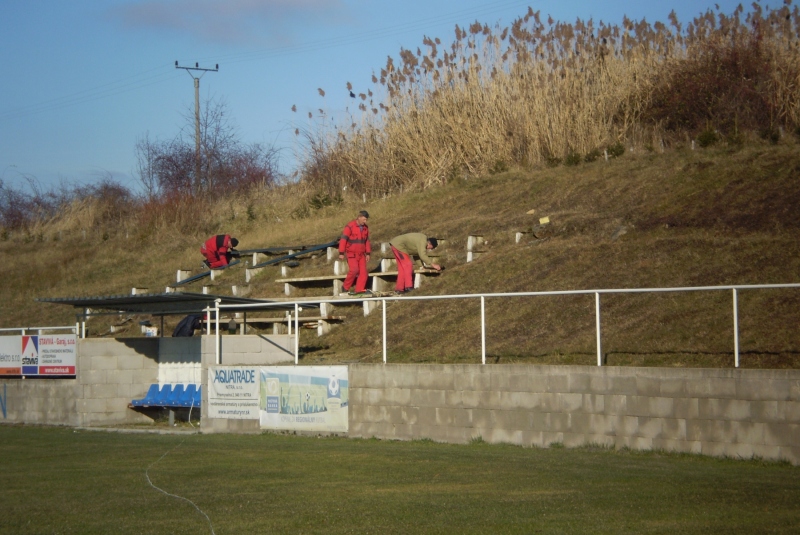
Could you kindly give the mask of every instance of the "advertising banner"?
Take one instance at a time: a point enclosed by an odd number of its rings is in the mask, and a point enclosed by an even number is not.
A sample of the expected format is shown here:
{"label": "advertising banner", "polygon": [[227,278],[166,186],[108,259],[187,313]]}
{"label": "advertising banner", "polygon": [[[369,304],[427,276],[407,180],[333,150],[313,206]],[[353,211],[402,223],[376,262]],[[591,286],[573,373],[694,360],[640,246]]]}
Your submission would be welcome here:
{"label": "advertising banner", "polygon": [[259,416],[259,367],[211,367],[208,371],[208,414],[210,418],[233,419],[252,419],[257,420]]}
{"label": "advertising banner", "polygon": [[0,336],[0,375],[22,375],[21,365],[22,360],[21,351],[21,336]]}
{"label": "advertising banner", "polygon": [[0,375],[23,375],[27,377],[48,376],[76,376],[76,335],[51,335],[43,336],[29,335],[0,337]]}
{"label": "advertising banner", "polygon": [[315,366],[305,367],[273,366],[260,368],[261,397],[259,402],[260,416],[260,426],[264,429],[305,431],[348,432],[348,371],[346,366]]}

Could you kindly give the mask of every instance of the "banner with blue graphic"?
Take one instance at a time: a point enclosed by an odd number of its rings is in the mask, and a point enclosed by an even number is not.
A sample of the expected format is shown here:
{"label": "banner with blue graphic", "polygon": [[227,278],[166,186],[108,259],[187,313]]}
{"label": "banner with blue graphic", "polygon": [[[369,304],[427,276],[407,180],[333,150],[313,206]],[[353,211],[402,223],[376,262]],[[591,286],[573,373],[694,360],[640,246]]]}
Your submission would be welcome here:
{"label": "banner with blue graphic", "polygon": [[348,432],[348,371],[346,366],[273,366],[260,368],[261,397],[259,402],[261,427],[265,429],[307,431]]}
{"label": "banner with blue graphic", "polygon": [[42,335],[0,336],[0,375],[9,375],[31,377],[76,376],[76,356],[77,336],[73,335]]}

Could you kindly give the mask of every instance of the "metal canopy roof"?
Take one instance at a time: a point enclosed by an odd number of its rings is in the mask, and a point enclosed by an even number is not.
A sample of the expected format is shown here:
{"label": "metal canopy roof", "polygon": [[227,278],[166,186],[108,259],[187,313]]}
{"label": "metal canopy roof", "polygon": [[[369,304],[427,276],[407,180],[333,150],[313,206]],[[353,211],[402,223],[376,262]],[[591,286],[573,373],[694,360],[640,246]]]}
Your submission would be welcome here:
{"label": "metal canopy roof", "polygon": [[294,309],[294,303],[278,304],[273,301],[232,296],[178,292],[172,293],[128,295],[120,295],[85,297],[39,298],[35,301],[59,304],[70,305],[76,308],[98,310],[103,310],[113,313],[135,313],[159,315],[202,313],[204,309],[213,305],[218,298],[223,305],[234,305],[273,304],[270,308],[283,309]]}

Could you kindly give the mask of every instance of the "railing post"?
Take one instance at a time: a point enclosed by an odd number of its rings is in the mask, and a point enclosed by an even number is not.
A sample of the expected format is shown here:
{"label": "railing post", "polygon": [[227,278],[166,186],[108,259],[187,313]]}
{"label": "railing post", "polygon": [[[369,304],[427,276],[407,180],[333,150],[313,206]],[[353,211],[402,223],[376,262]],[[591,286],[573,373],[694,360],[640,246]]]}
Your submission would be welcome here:
{"label": "railing post", "polygon": [[733,296],[733,317],[734,339],[735,361],[735,366],[737,369],[740,365],[739,340],[738,323],[738,296],[737,289],[733,288],[732,292]]}
{"label": "railing post", "polygon": [[485,296],[481,295],[481,335],[482,357],[482,364],[485,365],[486,363],[486,349],[485,314]]}
{"label": "railing post", "polygon": [[299,307],[297,303],[294,304],[295,324],[295,365],[299,364]]}
{"label": "railing post", "polygon": [[214,313],[215,311],[215,338],[214,336],[215,344],[215,361],[217,365],[221,365],[221,340],[219,327],[220,315],[219,300],[216,299]]}
{"label": "railing post", "polygon": [[602,355],[601,332],[601,326],[600,303],[600,293],[595,291],[596,326],[596,334],[597,356],[597,366],[602,366]]}
{"label": "railing post", "polygon": [[387,331],[386,308],[386,301],[384,298],[381,302],[382,310],[382,343],[383,359],[383,363],[386,364],[387,362]]}

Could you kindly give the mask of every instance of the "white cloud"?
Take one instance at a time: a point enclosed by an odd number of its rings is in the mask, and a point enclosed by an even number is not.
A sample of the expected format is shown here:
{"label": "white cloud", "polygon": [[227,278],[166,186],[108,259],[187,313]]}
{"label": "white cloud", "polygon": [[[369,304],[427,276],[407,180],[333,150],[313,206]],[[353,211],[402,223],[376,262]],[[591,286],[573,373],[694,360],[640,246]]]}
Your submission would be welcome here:
{"label": "white cloud", "polygon": [[171,0],[136,0],[113,8],[109,11],[110,17],[128,27],[135,28],[176,32],[202,40],[226,44],[260,44],[293,43],[293,28],[297,28],[298,35],[310,25],[331,25],[345,23],[350,19],[350,8],[342,0]]}

